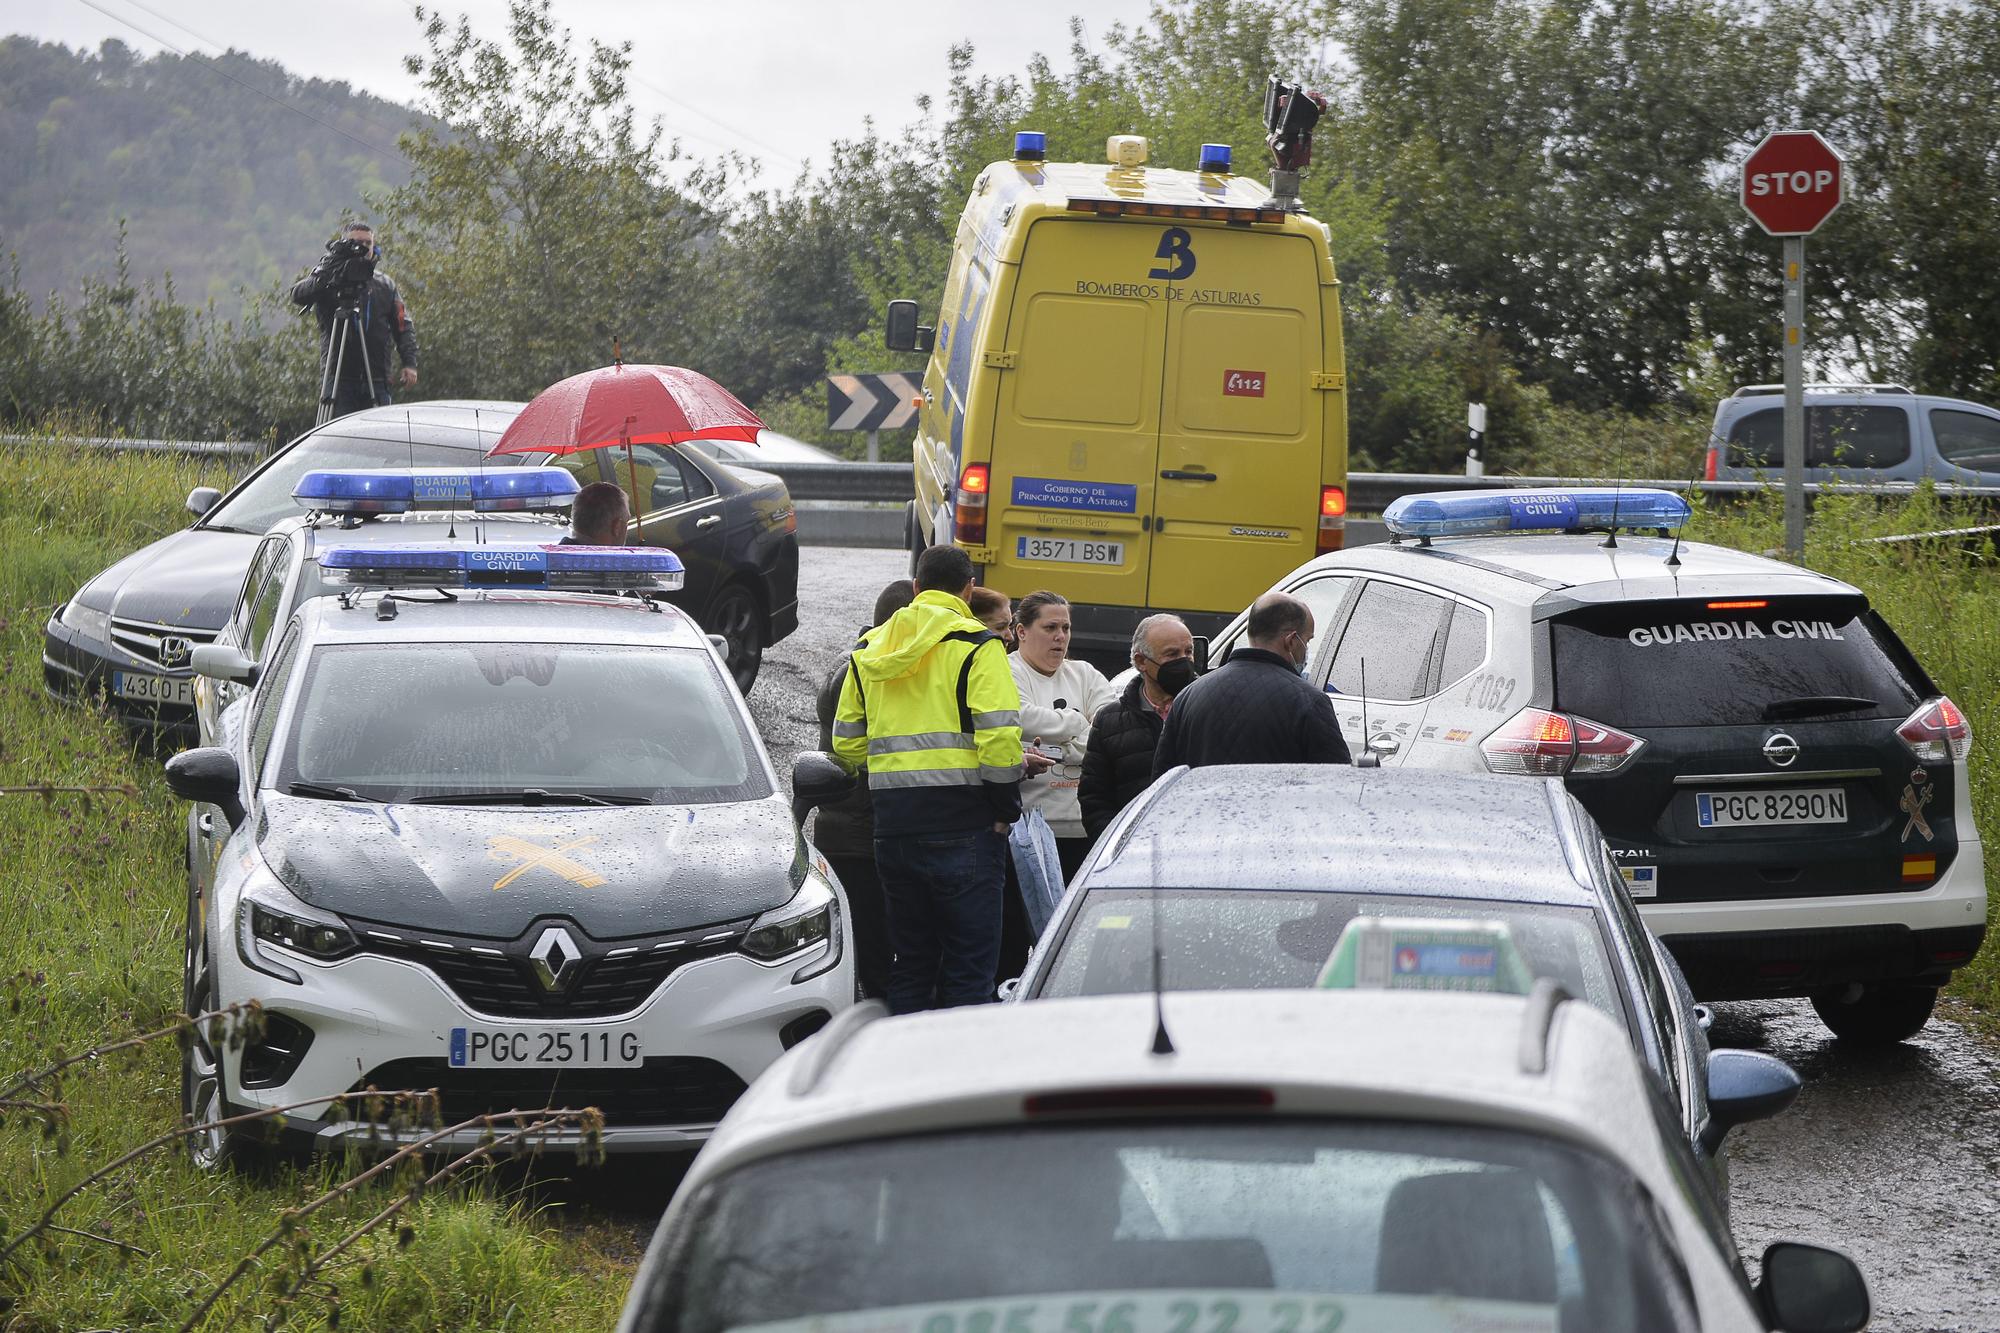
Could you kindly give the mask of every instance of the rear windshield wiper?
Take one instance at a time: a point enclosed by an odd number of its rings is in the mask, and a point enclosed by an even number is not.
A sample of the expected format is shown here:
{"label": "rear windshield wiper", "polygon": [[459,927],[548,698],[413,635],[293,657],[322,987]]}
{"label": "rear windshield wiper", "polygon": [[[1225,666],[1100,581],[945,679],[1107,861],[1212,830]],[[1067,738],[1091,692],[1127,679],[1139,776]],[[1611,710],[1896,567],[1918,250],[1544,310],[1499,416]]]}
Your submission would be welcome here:
{"label": "rear windshield wiper", "polygon": [[1816,695],[1775,701],[1765,706],[1761,715],[1764,722],[1790,718],[1800,718],[1872,708],[1878,706],[1878,700],[1856,696],[1840,695]]}
{"label": "rear windshield wiper", "polygon": [[353,789],[343,786],[324,785],[307,782],[296,782],[289,784],[287,790],[289,795],[322,799],[356,801],[361,799]]}
{"label": "rear windshield wiper", "polygon": [[585,805],[608,806],[647,805],[652,803],[650,798],[634,795],[575,792],[556,792],[543,789],[525,789],[518,791],[494,791],[421,796],[412,799],[411,804],[490,805]]}

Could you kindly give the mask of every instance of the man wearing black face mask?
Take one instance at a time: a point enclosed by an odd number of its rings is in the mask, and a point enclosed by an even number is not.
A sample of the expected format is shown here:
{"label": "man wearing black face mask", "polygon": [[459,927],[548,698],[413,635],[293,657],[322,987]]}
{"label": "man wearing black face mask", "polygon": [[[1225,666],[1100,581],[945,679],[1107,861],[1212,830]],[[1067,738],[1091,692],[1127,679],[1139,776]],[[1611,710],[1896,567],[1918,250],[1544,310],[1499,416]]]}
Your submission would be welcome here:
{"label": "man wearing black face mask", "polygon": [[1134,630],[1130,658],[1137,674],[1118,699],[1102,707],[1093,719],[1089,745],[1083,761],[1078,797],[1086,832],[1094,840],[1151,780],[1154,754],[1163,725],[1176,695],[1195,679],[1192,638],[1189,629],[1176,615],[1158,614],[1143,619]]}
{"label": "man wearing black face mask", "polygon": [[1224,665],[1187,688],[1176,700],[1163,727],[1153,766],[1155,778],[1180,765],[1323,763],[1352,762],[1332,706],[1322,689],[1303,678],[1315,632],[1311,609],[1302,601],[1281,593],[1267,593],[1252,606],[1246,628],[1247,645],[1235,649]]}

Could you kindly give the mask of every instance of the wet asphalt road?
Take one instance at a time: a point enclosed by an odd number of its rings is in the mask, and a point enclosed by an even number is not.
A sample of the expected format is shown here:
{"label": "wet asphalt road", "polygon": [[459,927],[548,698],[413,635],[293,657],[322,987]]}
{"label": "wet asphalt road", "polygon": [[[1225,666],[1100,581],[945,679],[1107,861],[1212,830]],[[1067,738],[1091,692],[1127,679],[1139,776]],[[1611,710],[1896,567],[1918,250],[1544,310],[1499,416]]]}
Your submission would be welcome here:
{"label": "wet asphalt road", "polygon": [[[1792,1063],[1807,1085],[1795,1106],[1774,1121],[1747,1127],[1734,1136],[1733,1221],[1741,1249],[1752,1261],[1774,1240],[1790,1238],[1838,1246],[1854,1257],[1867,1275],[1877,1311],[1871,1329],[1905,1333],[1923,1330],[1984,1333],[2000,1330],[2000,1053],[1957,1022],[1936,1018],[1919,1039],[1879,1053],[1855,1053],[1833,1041],[1803,1001],[1718,1004],[1713,1043],[1765,1050]],[[907,556],[899,551],[811,547],[803,552],[800,630],[770,651],[751,697],[752,709],[781,777],[788,781],[792,754],[816,744],[815,693],[826,673],[853,642],[883,584],[907,572]]]}

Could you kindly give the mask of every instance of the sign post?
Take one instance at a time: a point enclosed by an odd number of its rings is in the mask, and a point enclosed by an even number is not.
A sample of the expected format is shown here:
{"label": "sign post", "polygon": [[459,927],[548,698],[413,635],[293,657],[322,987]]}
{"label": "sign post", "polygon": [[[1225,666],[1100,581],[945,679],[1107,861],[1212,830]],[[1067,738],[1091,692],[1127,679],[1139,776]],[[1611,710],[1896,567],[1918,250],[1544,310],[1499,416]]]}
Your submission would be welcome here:
{"label": "sign post", "polygon": [[1784,394],[1783,429],[1785,545],[1793,559],[1803,555],[1805,510],[1803,493],[1806,441],[1803,388],[1804,304],[1804,237],[1816,231],[1843,201],[1845,184],[1844,159],[1814,131],[1784,131],[1768,134],[1741,164],[1741,203],[1767,234],[1783,238],[1784,322],[1783,365]]}
{"label": "sign post", "polygon": [[1482,449],[1483,437],[1486,427],[1486,405],[1482,402],[1468,403],[1468,451],[1466,457],[1465,475],[1469,477],[1483,477],[1485,473]]}

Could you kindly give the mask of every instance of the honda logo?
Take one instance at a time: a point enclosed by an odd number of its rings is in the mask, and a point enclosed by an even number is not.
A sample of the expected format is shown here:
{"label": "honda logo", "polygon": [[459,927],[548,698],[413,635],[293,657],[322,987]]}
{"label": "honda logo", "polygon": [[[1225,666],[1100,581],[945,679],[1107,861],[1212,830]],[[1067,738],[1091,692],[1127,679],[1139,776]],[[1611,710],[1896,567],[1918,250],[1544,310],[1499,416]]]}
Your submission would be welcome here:
{"label": "honda logo", "polygon": [[582,959],[582,952],[566,929],[556,926],[545,929],[528,953],[536,977],[546,992],[555,993],[563,991],[574,978],[575,972]]}
{"label": "honda logo", "polygon": [[1787,767],[1795,762],[1800,752],[1800,747],[1794,738],[1784,733],[1775,733],[1767,739],[1762,748],[1763,754],[1772,765],[1782,768]]}
{"label": "honda logo", "polygon": [[191,658],[193,643],[188,637],[174,635],[161,637],[158,643],[158,657],[162,666],[169,669],[176,669],[187,665]]}

